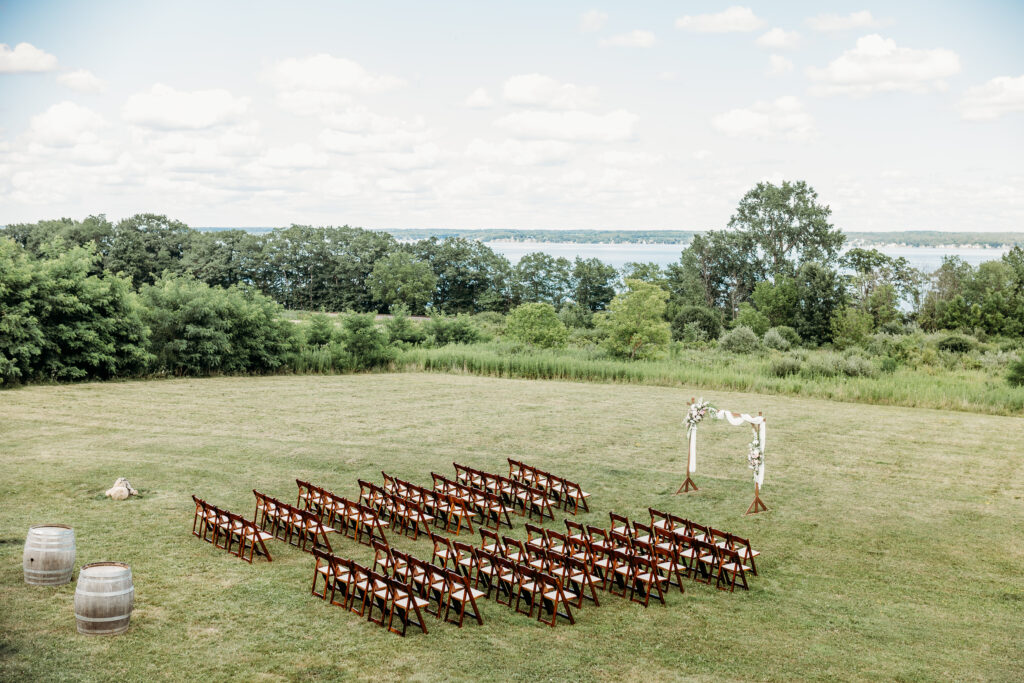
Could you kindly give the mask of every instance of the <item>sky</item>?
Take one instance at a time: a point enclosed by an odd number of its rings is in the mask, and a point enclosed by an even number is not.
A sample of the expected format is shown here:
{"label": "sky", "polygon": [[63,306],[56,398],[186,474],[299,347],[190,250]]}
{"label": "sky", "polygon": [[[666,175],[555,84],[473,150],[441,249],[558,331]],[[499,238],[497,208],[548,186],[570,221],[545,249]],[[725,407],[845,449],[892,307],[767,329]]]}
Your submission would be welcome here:
{"label": "sky", "polygon": [[0,2],[0,224],[103,213],[115,220],[140,212],[162,213],[195,226],[351,225],[372,228],[672,229],[701,230],[725,227],[740,198],[760,181],[806,180],[832,209],[834,225],[846,230],[1024,231],[1024,2],[715,2],[311,2],[65,2]]}

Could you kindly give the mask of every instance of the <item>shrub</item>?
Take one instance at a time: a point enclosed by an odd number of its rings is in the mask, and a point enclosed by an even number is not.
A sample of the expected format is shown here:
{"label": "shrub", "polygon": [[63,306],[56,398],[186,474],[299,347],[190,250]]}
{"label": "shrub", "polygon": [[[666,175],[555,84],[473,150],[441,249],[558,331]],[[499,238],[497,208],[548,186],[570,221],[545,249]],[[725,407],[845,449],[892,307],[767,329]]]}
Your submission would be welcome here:
{"label": "shrub", "polygon": [[720,340],[720,344],[725,350],[737,353],[751,353],[757,350],[760,345],[757,335],[749,327],[739,326],[724,335]]}
{"label": "shrub", "polygon": [[1024,359],[1020,359],[1010,364],[1007,376],[1007,380],[1010,385],[1017,387],[1024,386]]}
{"label": "shrub", "polygon": [[775,328],[771,328],[764,334],[763,343],[769,348],[782,351],[786,351],[790,349],[791,345],[789,341]]}
{"label": "shrub", "polygon": [[443,346],[451,343],[470,344],[480,341],[482,336],[480,330],[474,325],[469,316],[461,313],[453,317],[448,317],[437,315],[433,316],[425,325],[425,332],[435,346]]}
{"label": "shrub", "polygon": [[854,355],[848,357],[843,361],[842,368],[842,373],[849,377],[873,377],[878,374],[878,370],[870,360],[862,357]]}
{"label": "shrub", "polygon": [[385,333],[377,327],[374,313],[365,314],[349,314],[344,316],[342,320],[341,340],[344,346],[344,350],[348,357],[348,365],[353,370],[364,370],[386,365],[394,359],[395,351],[388,343]]}
{"label": "shrub", "polygon": [[740,304],[734,324],[735,327],[743,326],[747,327],[754,331],[758,336],[762,336],[771,326],[768,317],[756,309],[749,303],[744,303]]}
{"label": "shrub", "polygon": [[721,335],[722,327],[720,315],[714,310],[699,306],[686,306],[681,308],[672,321],[672,335],[674,339],[681,340],[685,339],[686,325],[693,323],[697,323],[705,334],[707,340],[716,339]]}
{"label": "shrub", "polygon": [[685,324],[682,336],[682,341],[689,343],[696,343],[708,341],[708,334],[699,322],[694,321]]}
{"label": "shrub", "polygon": [[952,334],[942,339],[937,343],[937,347],[941,350],[953,353],[966,353],[974,349],[976,345],[975,341],[966,335],[958,334]]}
{"label": "shrub", "polygon": [[890,356],[882,358],[880,365],[880,368],[883,373],[891,374],[897,370],[899,364],[897,360]]}
{"label": "shrub", "polygon": [[408,307],[404,305],[394,305],[391,310],[391,316],[383,325],[390,344],[400,344],[411,346],[422,344],[427,337],[420,324],[414,322],[410,319]]}
{"label": "shrub", "polygon": [[615,296],[606,315],[597,317],[596,322],[606,335],[603,344],[607,351],[613,355],[633,359],[649,359],[663,354],[671,340],[670,326],[663,318],[669,292],[657,285],[636,279],[626,279],[627,290]]}
{"label": "shrub", "polygon": [[895,355],[898,351],[897,342],[896,338],[888,334],[874,334],[870,339],[867,345],[868,352],[872,355],[882,357]]}
{"label": "shrub", "polygon": [[891,320],[884,323],[879,327],[879,331],[887,335],[891,335],[896,336],[904,334],[906,331],[906,326],[898,320]]}
{"label": "shrub", "polygon": [[312,314],[305,331],[306,343],[310,346],[323,346],[330,343],[335,337],[336,333],[334,324],[331,318],[323,312]]}
{"label": "shrub", "polygon": [[559,318],[567,328],[592,328],[594,324],[593,319],[593,312],[588,308],[577,303],[567,303],[562,306],[558,313]]}
{"label": "shrub", "polygon": [[855,308],[843,308],[834,315],[831,320],[832,341],[838,348],[846,348],[850,346],[862,344],[870,334],[873,326],[873,319],[870,314]]}
{"label": "shrub", "polygon": [[778,377],[784,377],[797,374],[801,371],[802,363],[799,359],[791,356],[786,356],[772,363],[771,370],[772,374]]}
{"label": "shrub", "polygon": [[800,371],[801,375],[809,378],[826,377],[833,377],[839,375],[841,371],[842,359],[837,354],[831,353],[818,353],[808,359],[803,365]]}
{"label": "shrub", "polygon": [[506,334],[510,339],[543,348],[551,348],[564,346],[568,337],[567,329],[550,303],[525,303],[516,308],[509,314],[506,329]]}
{"label": "shrub", "polygon": [[788,341],[791,347],[801,346],[802,340],[798,332],[792,327],[783,325],[772,328],[776,331],[787,341]]}

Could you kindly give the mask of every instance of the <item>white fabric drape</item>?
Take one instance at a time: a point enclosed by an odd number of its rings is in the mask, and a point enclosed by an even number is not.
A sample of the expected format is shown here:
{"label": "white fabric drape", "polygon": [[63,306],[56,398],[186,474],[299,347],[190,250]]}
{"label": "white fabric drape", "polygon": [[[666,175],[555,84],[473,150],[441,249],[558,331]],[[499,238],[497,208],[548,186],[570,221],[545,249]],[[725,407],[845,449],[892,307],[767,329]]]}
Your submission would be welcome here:
{"label": "white fabric drape", "polygon": [[759,448],[761,452],[761,459],[760,466],[755,475],[758,487],[763,487],[765,464],[766,432],[766,423],[762,418],[758,426]]}
{"label": "white fabric drape", "polygon": [[696,471],[696,426],[689,432],[688,455],[688,472],[691,474]]}

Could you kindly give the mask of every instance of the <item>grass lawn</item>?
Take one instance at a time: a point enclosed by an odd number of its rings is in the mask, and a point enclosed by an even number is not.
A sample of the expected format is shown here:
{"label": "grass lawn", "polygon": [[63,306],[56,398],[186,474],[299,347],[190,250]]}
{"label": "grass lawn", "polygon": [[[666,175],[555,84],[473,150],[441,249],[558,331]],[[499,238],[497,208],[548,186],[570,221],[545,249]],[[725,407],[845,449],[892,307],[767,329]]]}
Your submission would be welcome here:
{"label": "grass lawn", "polygon": [[[897,680],[1020,680],[1024,630],[1024,419],[691,389],[405,373],[399,374],[176,380],[32,387],[0,394],[0,680],[81,680],[540,679],[743,680],[834,679]],[[426,484],[431,470],[451,474],[453,460],[500,473],[508,455],[584,482],[595,510],[581,520],[607,526],[609,509],[642,519],[651,505],[748,536],[763,553],[750,592],[727,594],[697,583],[648,610],[602,593],[602,607],[579,610],[576,625],[549,628],[483,600],[484,626],[456,627],[429,621],[430,634],[400,638],[309,595],[313,558],[274,540],[274,562],[249,565],[191,536],[192,494],[251,517],[254,488],[291,501],[297,476],[352,497],[359,477],[380,481],[380,469]],[[30,523],[70,523],[77,535],[77,564],[116,559],[132,565],[137,597],[130,631],[114,638],[77,636],[73,617],[73,584],[55,589],[24,585],[20,556]],[[701,394],[723,408],[764,412],[768,419],[765,499],[771,512],[744,518],[753,491],[745,456],[750,430],[717,422],[701,427],[697,494],[674,496],[685,464],[684,402]],[[127,476],[143,495],[122,504],[102,497],[117,476]],[[365,547],[341,538],[335,552],[366,562],[372,556]],[[429,558],[429,543],[392,536],[393,545]],[[526,537],[519,517],[513,534]]]}

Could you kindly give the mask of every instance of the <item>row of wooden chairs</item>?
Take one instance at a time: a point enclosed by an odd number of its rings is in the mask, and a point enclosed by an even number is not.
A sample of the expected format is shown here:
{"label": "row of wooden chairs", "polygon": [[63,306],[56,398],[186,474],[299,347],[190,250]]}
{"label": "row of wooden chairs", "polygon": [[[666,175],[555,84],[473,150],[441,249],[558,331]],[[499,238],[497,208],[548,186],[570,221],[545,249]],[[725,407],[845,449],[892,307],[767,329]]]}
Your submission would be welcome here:
{"label": "row of wooden chairs", "polygon": [[550,497],[543,489],[535,488],[523,482],[455,463],[453,463],[456,473],[456,480],[465,485],[487,490],[501,497],[511,509],[521,516],[527,515],[532,520],[535,514],[541,519],[554,519],[554,505],[558,504],[558,500]]}
{"label": "row of wooden chairs", "polygon": [[462,627],[466,616],[474,619],[482,626],[483,620],[476,600],[486,594],[470,585],[469,576],[454,567],[450,569],[445,566],[423,561],[411,554],[378,543],[374,545],[375,555],[373,568],[404,582],[418,595],[427,602],[425,612],[439,618],[444,620]]}
{"label": "row of wooden chairs", "polygon": [[316,548],[323,548],[330,552],[332,548],[327,534],[337,532],[334,528],[325,525],[318,514],[296,507],[253,489],[256,502],[254,520],[261,530],[270,532],[273,537],[296,546],[305,551],[310,551]]}
{"label": "row of wooden chairs", "polygon": [[748,539],[731,533],[697,523],[675,515],[657,510],[653,508],[648,508],[651,519],[651,528],[667,530],[678,536],[685,536],[712,543],[719,547],[737,551],[742,561],[748,564],[750,573],[754,576],[758,575],[756,559],[761,553],[752,548]]}
{"label": "row of wooden chairs", "polygon": [[503,525],[512,528],[512,523],[508,509],[502,497],[489,491],[457,481],[448,478],[436,472],[431,472],[435,491],[448,495],[453,495],[468,501],[477,515],[477,520],[479,525],[498,530]]}
{"label": "row of wooden chairs", "polygon": [[272,561],[271,555],[264,542],[274,536],[260,530],[254,522],[243,517],[213,505],[192,495],[195,506],[195,513],[192,533],[203,540],[212,543],[215,547],[223,549],[251,564],[255,555],[261,555]]}
{"label": "row of wooden chairs", "polygon": [[[339,557],[321,549],[313,548],[313,554],[316,559],[312,589],[312,595],[349,610],[368,620],[404,637],[409,625],[418,626],[426,635],[427,627],[421,611],[429,603],[414,592],[408,584],[373,570],[349,559]],[[395,623],[396,616],[401,626],[400,630]],[[385,545],[380,541],[375,539],[374,544]]]}
{"label": "row of wooden chairs", "polygon": [[315,513],[330,527],[362,544],[370,545],[375,538],[387,542],[384,531],[388,525],[373,508],[337,495],[326,489],[301,480],[296,479],[298,490],[298,506]]}
{"label": "row of wooden chairs", "polygon": [[360,498],[369,507],[375,510],[383,517],[387,518],[390,528],[397,533],[409,536],[415,541],[421,533],[429,533],[432,526],[438,523],[437,508],[426,505],[419,500],[399,496],[372,482],[358,480],[361,489]]}
{"label": "row of wooden chairs", "polygon": [[431,516],[436,526],[456,535],[460,534],[464,525],[473,533],[472,517],[477,504],[471,498],[423,487],[392,476],[382,471],[385,491],[403,499],[415,501]]}
{"label": "row of wooden chairs", "polygon": [[586,512],[590,511],[588,500],[591,494],[583,491],[579,484],[519,461],[507,458],[509,465],[509,478],[514,480],[523,482],[535,488],[543,490],[551,497],[557,501],[557,507],[576,515],[581,508]]}

